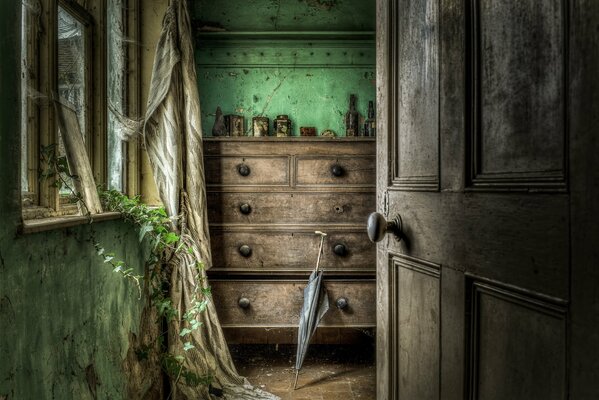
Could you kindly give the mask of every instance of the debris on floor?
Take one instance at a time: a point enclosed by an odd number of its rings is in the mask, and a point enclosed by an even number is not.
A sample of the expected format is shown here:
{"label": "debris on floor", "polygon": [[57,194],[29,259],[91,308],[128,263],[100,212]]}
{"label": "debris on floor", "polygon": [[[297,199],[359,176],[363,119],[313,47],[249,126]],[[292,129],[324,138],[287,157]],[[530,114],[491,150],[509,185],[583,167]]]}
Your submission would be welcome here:
{"label": "debris on floor", "polygon": [[297,389],[293,391],[293,383],[295,376],[295,345],[230,345],[231,352],[239,373],[247,378],[254,385],[279,396],[284,400],[334,400],[338,399],[347,400],[359,399],[364,400],[374,400],[376,396],[376,382],[375,349],[374,345],[361,346],[341,345],[311,345],[299,376]]}

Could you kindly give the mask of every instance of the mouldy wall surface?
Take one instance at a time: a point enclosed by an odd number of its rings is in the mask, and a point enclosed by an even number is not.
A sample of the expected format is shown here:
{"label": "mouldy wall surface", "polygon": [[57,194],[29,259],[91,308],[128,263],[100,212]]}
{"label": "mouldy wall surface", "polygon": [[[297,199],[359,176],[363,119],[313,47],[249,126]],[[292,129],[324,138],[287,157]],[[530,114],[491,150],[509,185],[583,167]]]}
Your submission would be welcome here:
{"label": "mouldy wall surface", "polygon": [[191,10],[192,18],[205,23],[219,23],[225,29],[229,31],[373,31],[375,27],[375,1],[371,0],[230,0],[219,2],[212,0],[197,0],[189,2]]}
{"label": "mouldy wall surface", "polygon": [[[87,399],[100,398],[127,399],[128,372],[122,367],[130,346],[129,333],[139,334],[138,329],[143,301],[138,299],[137,289],[118,275],[97,256],[89,239],[90,226],[82,226],[15,238],[13,232],[2,229],[0,251],[0,325],[3,331],[0,340],[0,397],[8,395],[8,399]],[[119,221],[96,223],[96,237],[107,249],[125,257],[128,262],[140,269],[144,258],[134,229]]]}
{"label": "mouldy wall surface", "polygon": [[[357,109],[364,119],[367,115],[368,101],[375,101],[375,2],[358,0],[249,0],[235,0],[219,3],[203,0],[191,3],[194,27],[218,24],[227,31],[252,33],[248,36],[220,33],[195,33],[196,60],[202,115],[202,126],[205,136],[211,136],[216,107],[220,106],[224,114],[236,114],[245,116],[246,132],[251,132],[251,118],[260,115],[269,117],[271,125],[276,115],[287,114],[292,121],[293,135],[299,135],[299,126],[315,126],[319,133],[326,129],[331,129],[341,136],[345,135],[344,116],[349,107],[349,94],[357,94]],[[276,33],[291,31],[297,34],[280,37]],[[331,32],[350,32],[332,37],[326,37]],[[317,35],[305,36],[306,32],[317,32]]]}
{"label": "mouldy wall surface", "polygon": [[[97,257],[89,240],[89,226],[23,236],[16,235],[20,212],[19,151],[19,41],[21,1],[1,1],[0,6],[0,52],[3,56],[0,74],[0,150],[0,261],[0,399],[127,399],[128,370],[122,366],[129,347],[130,332],[137,333],[143,301],[137,300],[137,290],[117,275]],[[141,270],[145,258],[137,241],[137,235],[133,228],[120,221],[96,223],[97,238],[106,248],[126,257],[127,261]]]}

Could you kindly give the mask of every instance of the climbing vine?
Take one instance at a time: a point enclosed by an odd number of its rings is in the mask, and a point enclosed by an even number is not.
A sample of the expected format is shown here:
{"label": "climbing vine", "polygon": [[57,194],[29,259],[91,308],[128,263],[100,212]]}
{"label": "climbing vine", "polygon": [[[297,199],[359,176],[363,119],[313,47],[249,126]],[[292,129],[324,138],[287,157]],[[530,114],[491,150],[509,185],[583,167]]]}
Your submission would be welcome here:
{"label": "climbing vine", "polygon": [[[202,322],[198,320],[198,315],[205,310],[211,295],[210,288],[203,285],[203,264],[197,261],[195,265],[195,281],[198,282],[192,295],[192,304],[186,313],[180,316],[178,311],[173,305],[169,295],[169,262],[181,252],[193,253],[193,249],[185,245],[179,234],[173,230],[173,223],[163,207],[150,207],[142,202],[138,196],[129,197],[115,190],[98,190],[104,210],[119,212],[124,220],[136,226],[139,232],[139,243],[148,243],[150,251],[146,262],[146,275],[137,275],[134,268],[121,259],[113,252],[108,252],[97,239],[93,224],[93,217],[80,192],[76,191],[73,182],[79,178],[70,173],[66,157],[58,154],[56,144],[42,147],[41,153],[42,163],[46,169],[39,172],[40,180],[48,181],[50,186],[69,193],[71,202],[81,205],[83,214],[89,218],[90,228],[90,240],[94,247],[96,253],[113,271],[132,283],[137,289],[141,300],[144,288],[158,316],[157,324],[181,319],[184,323],[179,335],[184,338],[202,326]],[[199,376],[185,367],[185,355],[168,353],[164,344],[166,332],[159,328],[158,344],[161,351],[159,357],[162,369],[176,382],[182,382],[190,386],[209,385],[212,379],[210,375]],[[183,343],[183,354],[195,347],[189,340]],[[139,352],[138,357],[143,358],[143,354],[150,349]]]}

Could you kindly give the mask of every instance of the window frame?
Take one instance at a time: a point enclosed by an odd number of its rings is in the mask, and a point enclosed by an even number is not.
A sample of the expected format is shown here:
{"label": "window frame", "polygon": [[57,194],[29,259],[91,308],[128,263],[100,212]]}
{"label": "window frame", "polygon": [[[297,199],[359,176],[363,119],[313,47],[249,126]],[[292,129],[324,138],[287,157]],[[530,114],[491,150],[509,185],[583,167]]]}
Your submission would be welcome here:
{"label": "window frame", "polygon": [[[107,76],[108,0],[95,1],[86,7],[82,5],[91,3],[83,0],[39,0],[41,13],[38,17],[27,11],[22,20],[28,25],[25,30],[28,34],[27,43],[27,63],[33,72],[32,89],[49,98],[51,93],[58,93],[58,7],[65,9],[84,26],[86,53],[85,57],[86,89],[86,114],[85,141],[96,184],[103,186],[107,184],[108,100]],[[40,159],[41,147],[58,142],[58,129],[52,103],[47,100],[32,100],[28,95],[27,104],[27,132],[25,136],[27,140],[27,179],[29,190],[22,193],[22,220],[63,217],[77,211],[77,207],[62,199],[57,189],[39,181],[38,175],[45,167]],[[125,0],[125,8],[126,34],[132,41],[127,46],[125,64],[128,70],[125,104],[129,112],[138,115],[140,108],[140,81],[139,63],[142,51],[138,44],[140,31],[140,11],[139,0]],[[139,177],[138,162],[141,150],[138,141],[124,144],[123,192],[133,196],[139,192]]]}

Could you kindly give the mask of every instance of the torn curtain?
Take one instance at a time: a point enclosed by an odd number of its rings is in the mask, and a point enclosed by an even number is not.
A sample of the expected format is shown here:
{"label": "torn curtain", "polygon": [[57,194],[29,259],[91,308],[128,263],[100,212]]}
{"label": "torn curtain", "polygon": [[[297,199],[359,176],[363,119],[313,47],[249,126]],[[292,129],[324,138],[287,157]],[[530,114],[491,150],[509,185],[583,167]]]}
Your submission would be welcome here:
{"label": "torn curtain", "polygon": [[156,51],[144,128],[145,143],[160,196],[173,225],[186,245],[191,246],[192,252],[182,251],[177,253],[172,264],[171,287],[171,297],[174,307],[179,311],[179,319],[169,325],[169,351],[175,355],[183,353],[183,342],[189,342],[195,347],[185,352],[185,367],[199,376],[213,375],[213,385],[222,389],[222,397],[211,397],[206,386],[191,387],[179,382],[173,382],[175,399],[278,399],[278,397],[251,387],[245,378],[239,376],[233,364],[213,303],[209,302],[205,311],[198,313],[197,318],[203,325],[182,339],[179,334],[183,326],[181,316],[193,307],[196,285],[207,286],[206,274],[203,268],[198,279],[196,267],[197,262],[202,262],[206,269],[211,268],[211,256],[208,226],[203,157],[200,109],[190,24],[186,0],[172,0],[164,16],[162,32]]}

